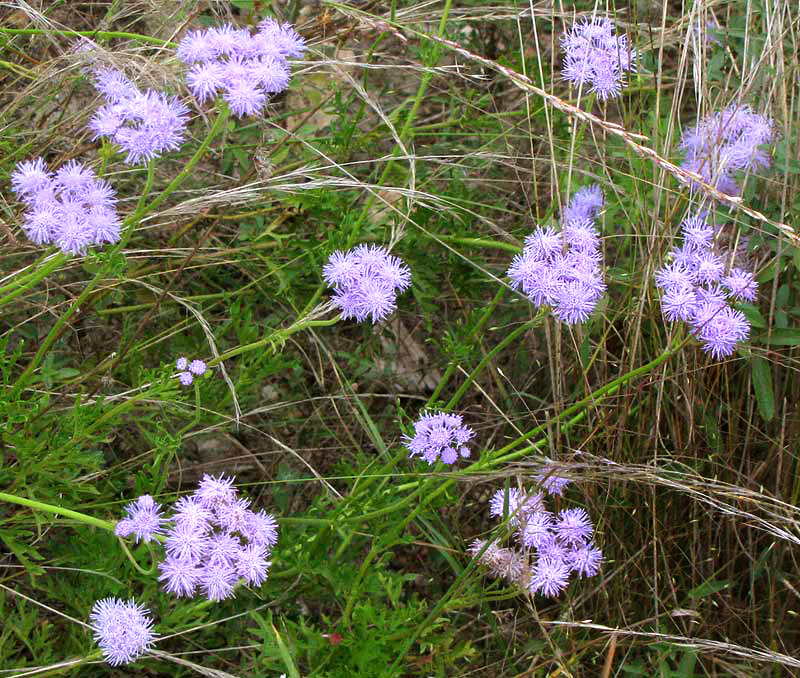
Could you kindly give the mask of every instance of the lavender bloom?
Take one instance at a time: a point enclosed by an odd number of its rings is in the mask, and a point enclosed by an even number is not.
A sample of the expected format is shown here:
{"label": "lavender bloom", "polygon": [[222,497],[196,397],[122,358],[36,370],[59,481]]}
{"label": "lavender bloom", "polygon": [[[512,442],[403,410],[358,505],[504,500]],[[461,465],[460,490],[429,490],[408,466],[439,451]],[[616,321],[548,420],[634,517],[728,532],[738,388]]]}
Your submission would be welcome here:
{"label": "lavender bloom", "polygon": [[205,473],[194,496],[198,503],[207,508],[212,509],[222,503],[226,504],[236,500],[236,490],[233,486],[233,479],[221,475],[216,478]]}
{"label": "lavender bloom", "polygon": [[[726,194],[737,196],[742,192],[733,175],[739,171],[752,171],[760,167],[765,168],[770,166],[770,156],[759,148],[773,142],[773,124],[770,118],[756,113],[748,106],[731,105],[723,111],[709,115],[693,127],[687,129],[681,138],[680,149],[685,152],[685,158],[681,165],[685,169],[698,173],[704,181]],[[692,188],[698,187],[693,183]]]}
{"label": "lavender bloom", "polygon": [[593,530],[592,524],[585,510],[580,508],[562,510],[558,515],[557,519],[554,526],[558,540],[565,544],[578,546],[587,543],[591,537]]}
{"label": "lavender bloom", "polygon": [[602,551],[591,543],[571,548],[567,561],[570,565],[572,570],[578,573],[579,577],[590,577],[595,575],[599,572],[602,561]]}
{"label": "lavender bloom", "polygon": [[602,258],[599,235],[592,221],[603,205],[603,197],[599,187],[593,185],[578,190],[563,211],[562,221],[564,226],[561,231],[539,227],[526,238],[523,252],[515,256],[507,272],[512,288],[519,289],[538,307],[545,305],[552,306],[556,317],[568,324],[585,323],[605,290],[600,264]]}
{"label": "lavender bloom", "polygon": [[177,557],[167,556],[167,558],[158,565],[160,571],[159,580],[163,582],[165,591],[179,597],[192,597],[199,583],[203,570],[190,559],[182,559]]}
{"label": "lavender bloom", "polygon": [[404,436],[405,442],[411,456],[420,455],[428,464],[433,464],[439,459],[447,464],[453,464],[460,456],[466,458],[470,456],[470,451],[467,445],[474,435],[472,429],[465,425],[461,416],[445,413],[427,413],[423,412],[418,421],[414,423],[414,436]]}
{"label": "lavender bloom", "polygon": [[277,524],[274,518],[262,510],[256,513],[248,509],[250,502],[247,498],[239,498],[231,478],[205,475],[194,493],[177,500],[171,520],[172,525],[166,532],[165,548],[166,558],[160,565],[160,579],[166,591],[180,597],[191,597],[200,592],[212,601],[220,601],[233,595],[234,588],[240,578],[250,585],[259,585],[267,579],[270,551],[277,541]]}
{"label": "lavender bloom", "polygon": [[178,374],[178,378],[180,382],[183,386],[190,386],[193,382],[194,379],[192,373],[185,371]]}
{"label": "lavender bloom", "polygon": [[571,479],[559,475],[551,470],[543,473],[538,474],[533,477],[537,482],[549,495],[554,496],[554,495],[563,496],[563,491],[567,485],[571,484]]}
{"label": "lavender bloom", "polygon": [[149,611],[132,599],[126,602],[116,598],[107,598],[96,601],[92,609],[90,620],[95,639],[102,651],[107,663],[113,666],[130,663],[147,651],[153,643],[156,634],[152,631],[153,622],[149,615]]}
{"label": "lavender bloom", "polygon": [[570,571],[570,565],[562,560],[542,558],[538,562],[530,582],[529,588],[531,595],[538,593],[550,597],[555,597],[565,589],[568,583]]}
{"label": "lavender bloom", "polygon": [[19,163],[11,175],[12,189],[28,207],[23,217],[23,230],[34,244],[55,244],[66,253],[83,255],[90,246],[118,242],[120,235],[120,225],[115,208],[116,198],[113,190],[107,182],[96,177],[93,171],[77,161],[69,161],[55,173],[48,172],[41,158]]}
{"label": "lavender bloom", "polygon": [[520,539],[524,546],[531,548],[540,548],[552,540],[553,536],[552,531],[554,524],[553,515],[546,511],[538,511],[529,516],[524,522],[520,534]]}
{"label": "lavender bloom", "polygon": [[205,362],[198,359],[193,361],[188,365],[188,369],[193,375],[198,376],[202,375],[207,371],[207,366]]}
{"label": "lavender bloom", "polygon": [[176,369],[180,371],[185,371],[188,366],[188,361],[186,357],[179,357],[176,361]]}
{"label": "lavender bloom", "polygon": [[282,24],[270,19],[261,23],[257,32],[252,35],[248,29],[237,30],[228,23],[220,27],[190,33],[182,39],[178,47],[177,54],[180,59],[191,66],[187,75],[187,83],[193,94],[201,103],[214,98],[221,92],[236,117],[259,114],[267,103],[270,96],[285,90],[289,83],[289,57],[301,58],[305,51],[305,42],[289,24]]}
{"label": "lavender bloom", "polygon": [[169,97],[162,93],[151,90],[142,93],[119,71],[94,71],[96,89],[105,96],[107,103],[95,112],[88,125],[94,134],[93,138],[108,137],[127,153],[125,160],[126,164],[135,165],[159,157],[163,152],[179,149],[185,138],[185,130],[188,118],[188,109],[175,97]]}
{"label": "lavender bloom", "polygon": [[565,53],[562,72],[562,76],[573,85],[596,94],[601,101],[618,96],[625,84],[625,72],[636,70],[636,50],[630,47],[625,35],[615,36],[613,23],[606,17],[591,17],[575,24],[561,36],[560,42]]}
{"label": "lavender bloom", "polygon": [[506,493],[505,489],[497,491],[490,500],[489,504],[491,516],[495,516],[501,519],[509,518],[509,523],[514,526],[524,523],[534,514],[545,511],[542,493],[525,494],[519,490],[510,487]]}
{"label": "lavender bloom", "polygon": [[655,273],[656,284],[662,291],[661,303],[663,316],[670,322],[681,321],[687,322],[693,335],[702,342],[702,349],[718,359],[732,354],[736,344],[746,339],[750,331],[749,323],[744,315],[730,307],[730,303],[739,300],[755,301],[757,293],[757,284],[752,273],[736,267],[725,276],[726,261],[732,259],[729,252],[716,249],[714,242],[714,228],[708,224],[706,214],[687,216],[682,224],[684,244],[672,251],[673,261]]}
{"label": "lavender bloom", "polygon": [[372,245],[361,245],[346,253],[336,251],[330,257],[328,262],[323,268],[323,280],[336,291],[332,303],[341,310],[343,319],[355,318],[359,323],[369,318],[375,323],[388,317],[396,308],[396,296],[398,291],[402,292],[410,287],[411,279],[410,269],[398,258],[390,255],[385,248]]}
{"label": "lavender bloom", "polygon": [[160,513],[160,506],[148,495],[142,495],[135,501],[128,504],[125,508],[128,517],[119,521],[115,527],[115,535],[122,537],[127,537],[133,534],[137,543],[140,541],[149,542],[157,535],[162,533],[161,525],[164,521]]}

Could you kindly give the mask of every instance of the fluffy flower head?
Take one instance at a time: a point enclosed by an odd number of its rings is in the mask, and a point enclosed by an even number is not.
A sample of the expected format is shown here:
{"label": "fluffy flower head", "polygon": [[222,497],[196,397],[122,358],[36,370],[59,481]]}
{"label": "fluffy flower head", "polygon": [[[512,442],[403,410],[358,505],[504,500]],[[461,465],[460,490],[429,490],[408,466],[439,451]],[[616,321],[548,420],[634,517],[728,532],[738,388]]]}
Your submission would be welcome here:
{"label": "fluffy flower head", "polygon": [[153,623],[148,610],[138,604],[132,599],[126,602],[116,598],[99,599],[94,605],[90,617],[90,623],[96,641],[100,647],[107,662],[112,666],[116,666],[132,662],[147,651],[153,643],[155,635],[152,629]]}
{"label": "fluffy flower head", "polygon": [[463,424],[462,416],[446,413],[423,413],[414,424],[414,436],[404,436],[406,444],[411,456],[419,456],[431,465],[440,460],[447,464],[453,464],[460,456],[466,458],[470,456],[470,451],[467,445],[474,435],[473,429]]}

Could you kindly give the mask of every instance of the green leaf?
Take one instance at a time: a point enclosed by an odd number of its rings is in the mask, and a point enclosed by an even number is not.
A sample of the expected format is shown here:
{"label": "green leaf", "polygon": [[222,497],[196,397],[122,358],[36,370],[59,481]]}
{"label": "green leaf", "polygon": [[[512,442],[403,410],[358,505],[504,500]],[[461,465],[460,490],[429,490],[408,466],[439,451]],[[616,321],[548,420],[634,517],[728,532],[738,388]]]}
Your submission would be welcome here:
{"label": "green leaf", "polygon": [[771,421],[775,413],[775,407],[772,377],[769,362],[764,358],[760,356],[753,356],[751,362],[752,380],[757,399],[758,408],[762,418],[766,421]]}
{"label": "green leaf", "polygon": [[703,583],[691,590],[687,594],[688,598],[695,599],[702,598],[728,588],[731,583],[729,580],[710,580]]}
{"label": "green leaf", "polygon": [[769,335],[765,334],[759,335],[753,338],[753,342],[773,346],[796,346],[800,345],[800,329],[794,329],[784,328],[775,330]]}

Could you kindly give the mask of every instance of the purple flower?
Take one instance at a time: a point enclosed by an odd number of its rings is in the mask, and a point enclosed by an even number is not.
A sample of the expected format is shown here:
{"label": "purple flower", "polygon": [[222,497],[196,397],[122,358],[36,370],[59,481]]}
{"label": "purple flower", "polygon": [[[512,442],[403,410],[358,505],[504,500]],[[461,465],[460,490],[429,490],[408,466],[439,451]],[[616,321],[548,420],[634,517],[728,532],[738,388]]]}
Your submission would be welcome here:
{"label": "purple flower", "polygon": [[227,563],[233,565],[236,557],[241,547],[241,543],[238,538],[226,533],[215,533],[209,538],[208,543],[207,557],[209,563]]}
{"label": "purple flower", "polygon": [[453,464],[460,456],[466,458],[470,456],[470,451],[467,445],[474,435],[472,429],[465,425],[461,416],[447,413],[423,413],[414,425],[414,436],[404,436],[406,446],[410,452],[410,456],[421,456],[428,464],[434,464],[438,459],[447,464]]}
{"label": "purple flower", "polygon": [[174,511],[172,518],[178,526],[183,525],[201,533],[205,534],[211,529],[210,522],[214,516],[211,510],[200,502],[195,496],[184,496],[179,499],[173,507]]}
{"label": "purple flower", "polygon": [[703,349],[717,359],[721,359],[730,355],[734,352],[736,344],[744,340],[749,336],[750,328],[749,323],[744,315],[728,306],[717,307],[711,304],[706,304],[696,313],[693,323],[693,331],[697,337],[703,344]]}
{"label": "purple flower", "polygon": [[369,318],[375,323],[388,317],[396,308],[396,296],[398,291],[405,291],[410,286],[411,278],[410,270],[402,260],[389,254],[385,248],[372,245],[361,245],[346,253],[337,251],[332,254],[323,269],[323,278],[328,285],[334,288],[333,304],[341,310],[343,319],[352,318],[361,322]]}
{"label": "purple flower", "polygon": [[216,478],[205,473],[195,494],[196,501],[206,508],[212,509],[221,503],[229,503],[235,500],[236,496],[236,490],[233,486],[233,479],[221,475]]}
{"label": "purple flower", "polygon": [[496,492],[489,501],[490,515],[503,519],[509,517],[509,522],[512,526],[516,526],[526,521],[533,515],[539,512],[545,512],[542,493],[528,494],[513,488],[503,489]]}
{"label": "purple flower", "polygon": [[564,488],[573,481],[569,478],[561,476],[551,470],[535,475],[534,478],[538,484],[542,486],[547,493],[552,496],[557,495],[562,497]]}
{"label": "purple flower", "polygon": [[569,551],[568,562],[572,570],[578,573],[579,577],[590,577],[595,575],[599,572],[602,561],[602,551],[591,543],[587,543],[573,548]]}
{"label": "purple flower", "polygon": [[186,357],[179,357],[176,361],[176,369],[180,371],[185,371],[188,366],[188,361]]}
{"label": "purple flower", "polygon": [[108,664],[115,666],[132,662],[147,651],[153,643],[155,636],[152,628],[153,622],[149,615],[149,611],[132,599],[126,602],[116,598],[99,599],[94,605],[90,617],[91,626],[96,641],[100,647]]}
{"label": "purple flower", "polygon": [[671,262],[655,273],[655,281],[657,286],[666,290],[684,287],[692,287],[695,281],[695,277],[690,270],[683,263],[675,262]]}
{"label": "purple flower", "polygon": [[593,531],[593,527],[590,519],[585,510],[580,508],[562,510],[558,515],[554,527],[557,537],[562,543],[570,545],[580,545],[586,543],[591,537]]}
{"label": "purple flower", "polygon": [[274,517],[262,510],[256,513],[251,511],[247,512],[241,534],[254,545],[267,547],[269,550],[276,545],[278,537],[278,526]]}
{"label": "purple flower", "polygon": [[604,203],[602,193],[598,186],[589,186],[578,190],[564,210],[562,231],[539,227],[525,239],[523,252],[515,256],[507,272],[513,288],[521,288],[524,294],[538,307],[545,305],[552,306],[556,317],[570,325],[586,321],[605,290],[600,264],[602,258],[599,235],[592,220]]}
{"label": "purple flower", "polygon": [[193,376],[189,371],[185,371],[178,374],[178,378],[180,382],[183,386],[190,386],[193,382]]}
{"label": "purple flower", "polygon": [[629,46],[625,35],[615,36],[613,23],[607,18],[594,16],[574,24],[562,37],[560,41],[565,53],[562,72],[562,76],[573,85],[597,94],[600,100],[618,96],[625,83],[624,79],[626,71],[635,71],[636,51]]}
{"label": "purple flower", "polygon": [[570,571],[570,566],[562,560],[554,559],[540,558],[531,579],[529,588],[531,595],[538,593],[550,597],[555,597],[565,589],[568,583]]}
{"label": "purple flower", "polygon": [[220,503],[215,508],[215,515],[216,523],[220,528],[230,532],[242,532],[245,528],[248,517],[250,500],[245,498],[238,498],[233,501]]}
{"label": "purple flower", "polygon": [[269,96],[285,90],[289,83],[288,57],[301,57],[305,51],[305,42],[289,24],[279,24],[271,19],[261,23],[257,32],[253,35],[246,29],[236,29],[228,23],[220,27],[189,33],[179,43],[177,54],[182,61],[192,65],[187,75],[187,84],[200,103],[212,99],[221,93],[230,106],[232,113],[239,117],[259,114],[268,102]]}
{"label": "purple flower", "polygon": [[663,295],[661,301],[661,305],[663,314],[668,321],[673,322],[678,320],[689,321],[693,318],[698,306],[697,296],[694,288],[690,285],[686,285],[681,287],[672,287],[666,290]]}
{"label": "purple flower", "polygon": [[734,299],[743,300],[752,302],[755,301],[757,294],[757,283],[753,274],[740,268],[733,268],[728,276],[723,278],[722,283]]}
{"label": "purple flower", "polygon": [[551,531],[554,524],[554,520],[552,514],[546,511],[538,511],[526,517],[522,524],[520,538],[523,544],[529,548],[539,548],[552,539],[553,536]]}
{"label": "purple flower", "polygon": [[207,370],[207,366],[205,362],[201,360],[197,359],[190,362],[188,366],[188,370],[194,375],[199,376],[204,374]]}
{"label": "purple flower", "polygon": [[266,558],[267,552],[265,548],[255,544],[251,544],[242,548],[238,553],[235,560],[235,569],[237,574],[249,584],[259,586],[267,579],[267,572],[270,565]]}
{"label": "purple flower", "polygon": [[47,172],[43,160],[37,159],[20,163],[12,173],[12,188],[19,198],[29,206],[23,217],[23,229],[34,244],[56,244],[66,253],[83,255],[90,246],[117,242],[120,236],[120,224],[115,211],[116,198],[113,190],[107,182],[96,177],[93,171],[77,161],[68,162],[54,174]]}
{"label": "purple flower", "polygon": [[680,148],[686,153],[681,167],[699,173],[705,182],[715,186],[718,190],[737,197],[741,191],[733,176],[734,172],[746,170],[750,171],[770,165],[770,157],[760,148],[774,141],[773,122],[767,117],[756,113],[748,106],[739,106],[734,104],[722,111],[711,114],[683,133]]}
{"label": "purple flower", "polygon": [[150,496],[145,494],[128,504],[124,509],[128,517],[118,522],[115,528],[115,535],[122,537],[127,537],[133,534],[137,543],[140,541],[149,542],[157,535],[162,533],[161,525],[164,521],[160,513],[160,507]]}
{"label": "purple flower", "polygon": [[159,157],[163,152],[179,149],[185,138],[185,130],[188,118],[188,109],[176,98],[151,90],[141,93],[121,72],[107,71],[95,71],[95,86],[107,98],[107,104],[96,111],[88,124],[95,138],[108,137],[127,153],[125,162],[134,165]]}
{"label": "purple flower", "polygon": [[192,597],[199,583],[203,571],[194,560],[169,556],[158,565],[160,571],[159,580],[164,582],[164,591],[180,597]]}
{"label": "purple flower", "polygon": [[189,562],[200,562],[210,551],[211,543],[206,530],[201,526],[197,526],[183,521],[178,523],[168,531],[165,546],[166,553],[173,558]]}
{"label": "purple flower", "polygon": [[226,560],[221,560],[217,559],[208,563],[203,570],[200,577],[200,587],[202,591],[211,602],[218,602],[227,598],[233,594],[234,586],[238,578],[237,574],[233,566]]}

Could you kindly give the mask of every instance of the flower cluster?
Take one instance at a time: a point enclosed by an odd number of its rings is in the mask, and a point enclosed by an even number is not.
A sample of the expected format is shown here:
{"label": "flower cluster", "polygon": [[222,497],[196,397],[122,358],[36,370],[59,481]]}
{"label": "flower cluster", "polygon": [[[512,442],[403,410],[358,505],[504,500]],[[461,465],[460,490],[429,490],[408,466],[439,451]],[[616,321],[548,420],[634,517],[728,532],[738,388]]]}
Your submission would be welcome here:
{"label": "flower cluster", "polygon": [[118,70],[94,70],[95,87],[105,98],[107,103],[96,111],[89,122],[89,128],[94,134],[94,138],[109,137],[126,153],[125,163],[136,165],[158,157],[164,152],[179,149],[184,140],[189,110],[176,98],[151,90],[142,92]]}
{"label": "flower cluster", "polygon": [[179,357],[176,361],[176,369],[179,370],[178,379],[182,385],[187,386],[192,384],[195,376],[202,376],[207,370],[207,365],[204,361],[197,359],[190,361],[185,357]]}
{"label": "flower cluster", "polygon": [[479,540],[474,541],[469,550],[474,556],[482,552],[478,559],[495,576],[502,576],[526,589],[533,595],[538,593],[550,597],[556,596],[564,590],[572,573],[576,573],[579,578],[594,576],[599,572],[602,561],[602,551],[593,544],[593,526],[586,511],[580,508],[566,509],[554,514],[547,510],[543,493],[529,494],[518,490],[498,490],[490,501],[490,515],[507,520],[515,530],[516,539],[523,548],[522,552]]}
{"label": "flower cluster", "polygon": [[120,237],[120,225],[115,208],[116,200],[115,193],[109,183],[97,177],[94,171],[77,161],[69,161],[54,173],[48,171],[41,157],[19,163],[11,175],[12,191],[29,207],[24,215],[22,227],[29,239],[36,244],[55,244],[64,252],[74,254],[84,254],[89,246],[117,242]]}
{"label": "flower cluster", "polygon": [[212,99],[221,91],[231,110],[238,117],[258,114],[266,104],[269,96],[283,91],[288,87],[289,79],[288,57],[302,57],[305,50],[305,42],[289,24],[280,24],[271,18],[260,23],[258,32],[252,35],[248,29],[236,29],[227,23],[221,27],[192,32],[182,39],[178,47],[177,54],[180,59],[191,66],[187,75],[188,87],[200,102]]}
{"label": "flower cluster", "polygon": [[153,643],[155,635],[152,629],[153,622],[149,616],[149,611],[132,599],[127,602],[116,598],[99,599],[94,605],[90,617],[91,626],[96,641],[100,647],[106,660],[110,665],[115,666],[131,662],[146,652]]}
{"label": "flower cluster", "polygon": [[770,164],[770,156],[759,148],[773,141],[773,125],[770,118],[756,113],[748,106],[731,105],[723,111],[709,115],[696,125],[686,130],[682,135],[680,147],[686,154],[680,167],[698,173],[704,181],[726,194],[738,196],[742,190],[733,177],[736,171],[753,171],[760,167],[767,168]]}
{"label": "flower cluster", "polygon": [[717,359],[731,355],[737,344],[749,337],[750,325],[743,313],[731,307],[728,303],[739,300],[755,301],[757,293],[757,284],[752,273],[735,266],[726,274],[729,253],[718,251],[714,244],[715,229],[709,225],[705,214],[687,216],[682,223],[683,244],[673,250],[671,262],[655,273],[656,284],[662,291],[661,303],[663,316],[670,322],[683,321],[688,323],[692,333],[702,344],[703,349]]}
{"label": "flower cluster", "polygon": [[629,44],[625,35],[615,36],[613,23],[606,17],[591,17],[576,23],[562,35],[560,41],[565,53],[562,72],[562,76],[575,86],[588,86],[589,92],[595,93],[601,101],[619,95],[625,83],[625,72],[636,70],[636,51]]}
{"label": "flower cluster", "polygon": [[603,205],[603,196],[598,186],[593,185],[577,191],[568,205],[564,208],[562,217],[563,227],[560,231],[550,228],[539,227],[525,239],[523,252],[515,256],[507,272],[513,288],[520,288],[537,307],[548,305],[553,307],[555,316],[567,324],[576,324],[586,321],[605,290],[601,267],[600,237],[594,223],[594,218]]}
{"label": "flower cluster", "polygon": [[334,251],[323,269],[323,280],[335,290],[333,304],[341,310],[343,319],[355,318],[359,323],[369,318],[375,323],[388,317],[396,308],[396,296],[398,291],[402,292],[409,288],[411,283],[411,273],[407,265],[397,257],[390,255],[387,249],[379,246],[362,244],[347,252]]}
{"label": "flower cluster", "polygon": [[423,413],[414,424],[414,436],[403,436],[411,457],[418,455],[429,464],[434,464],[438,459],[447,464],[453,464],[460,456],[467,459],[470,455],[470,451],[467,445],[474,436],[473,429],[463,424],[462,416],[446,413]]}
{"label": "flower cluster", "polygon": [[533,478],[550,496],[563,496],[563,491],[572,481],[568,478],[560,475],[552,469],[549,468],[542,472],[533,476]]}

